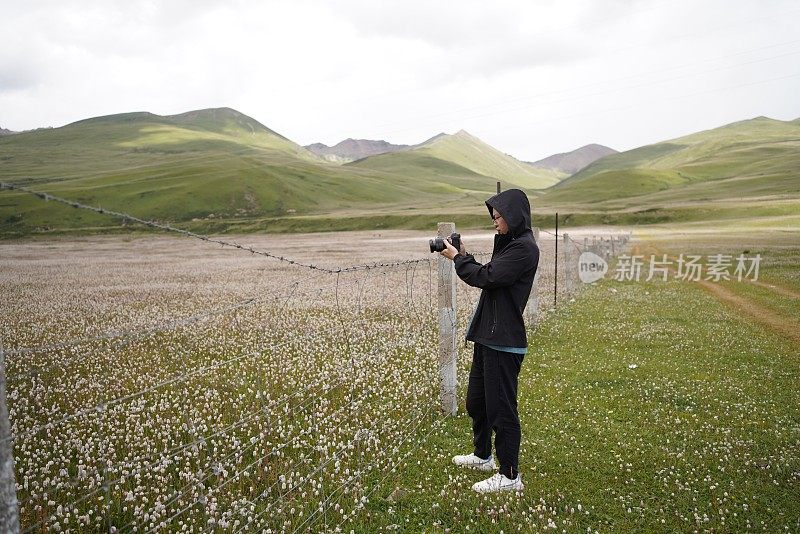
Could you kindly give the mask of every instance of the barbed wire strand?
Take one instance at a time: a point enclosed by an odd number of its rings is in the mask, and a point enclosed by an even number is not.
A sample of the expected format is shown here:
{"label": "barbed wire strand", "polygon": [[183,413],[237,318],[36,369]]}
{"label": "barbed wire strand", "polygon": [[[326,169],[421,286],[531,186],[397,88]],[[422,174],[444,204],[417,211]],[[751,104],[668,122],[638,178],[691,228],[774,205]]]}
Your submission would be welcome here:
{"label": "barbed wire strand", "polygon": [[95,336],[76,338],[58,343],[29,347],[24,347],[8,352],[14,355],[28,354],[53,351],[93,342],[120,338],[141,337],[151,334],[174,329],[197,322],[202,319],[227,313],[253,304],[258,300],[254,298],[248,298],[242,302],[222,308],[199,313],[182,319],[170,320],[142,330],[130,331],[123,331],[111,330]]}
{"label": "barbed wire strand", "polygon": [[247,246],[234,242],[220,239],[182,229],[166,224],[140,218],[129,214],[100,207],[86,205],[82,203],[62,198],[51,194],[33,190],[25,187],[4,182],[0,182],[0,190],[5,189],[19,191],[36,196],[46,201],[53,201],[65,204],[77,209],[83,209],[120,218],[153,228],[174,233],[208,242],[230,247],[293,265],[331,274],[381,268],[397,267],[427,261],[427,259],[414,259],[380,263],[380,262],[333,268],[328,268],[285,257],[281,255]]}
{"label": "barbed wire strand", "polygon": [[[158,466],[164,461],[165,457],[163,455],[158,460],[148,465],[143,466],[132,473],[127,473],[114,480],[108,481],[91,492],[70,503],[72,507],[82,503],[103,491],[107,490],[107,487],[116,485],[120,483],[126,478],[131,477],[134,473]],[[244,451],[234,451],[222,460],[215,462],[215,466],[210,467],[218,467],[235,456],[240,456],[259,442],[256,441],[247,446]],[[270,407],[278,406],[287,402],[299,393],[308,393],[307,389],[299,390],[278,400],[274,401]],[[219,431],[216,435],[201,437],[193,442],[186,444],[175,449],[179,452],[197,444],[204,442],[214,436],[224,433]],[[261,458],[261,460],[283,449],[302,435],[311,431],[309,430],[303,432],[290,441],[282,445],[276,449],[272,449],[269,453]],[[344,376],[336,383],[319,394],[323,396],[342,385],[348,380],[348,376]],[[351,402],[346,406],[339,408],[324,418],[323,421],[346,408],[358,399],[353,398]],[[296,409],[302,409],[320,399],[312,396],[306,403]],[[185,489],[189,486],[194,486],[205,481],[216,473],[211,473],[206,477],[199,481],[186,486],[181,491]],[[364,360],[377,353],[376,349],[364,355]],[[261,409],[252,413],[258,415],[266,413],[266,409]],[[41,525],[47,521],[46,519],[28,528],[34,528]],[[109,468],[115,471],[120,468],[118,464]],[[174,498],[164,505],[167,506],[178,500]],[[121,527],[122,529],[130,527],[131,522]]]}
{"label": "barbed wire strand", "polygon": [[[197,323],[202,319],[212,316],[217,316],[262,302],[271,300],[267,297],[261,298],[252,297],[243,302],[220,309],[216,309],[183,319],[168,321],[159,325],[142,330],[118,333],[110,332],[88,338],[79,338],[58,344],[21,349],[17,354],[56,350],[95,341],[121,340],[120,348],[140,338]],[[13,380],[17,381],[46,373],[56,368],[62,368],[68,365],[74,365],[89,358],[92,354],[87,352],[83,357],[75,358],[63,363],[55,363],[48,366],[39,367],[19,375],[13,375]],[[295,282],[290,290],[281,308],[285,310],[291,297],[298,294],[296,290],[299,282]],[[284,299],[283,295],[270,297],[275,300]],[[356,281],[340,284],[344,286],[353,285]],[[300,293],[307,294],[310,292]]]}
{"label": "barbed wire strand", "polygon": [[[363,496],[361,502],[365,505],[369,503],[369,499],[381,486],[394,471],[400,465],[414,452],[418,451],[419,449],[411,448],[395,462],[382,478],[375,485],[368,493]],[[419,440],[419,444],[425,443],[429,439],[433,432],[441,426],[444,420],[443,418],[440,418],[431,425],[431,427],[425,435]],[[337,531],[342,525],[348,521],[347,517],[345,516],[336,527]]]}
{"label": "barbed wire strand", "polygon": [[[320,470],[332,460],[337,458],[337,454],[349,448],[352,441],[335,453],[331,458],[326,461],[313,472],[287,491],[286,494],[290,493],[299,487],[301,484],[310,480],[311,476]],[[277,485],[277,482],[250,502],[253,503],[261,499],[273,488]],[[270,510],[271,510],[272,504],[270,504],[249,522],[251,523]],[[406,426],[399,422],[398,422],[398,426]],[[354,439],[357,437],[358,433],[354,437]],[[260,530],[261,526],[258,527]]]}
{"label": "barbed wire strand", "polygon": [[[199,486],[217,474],[222,464],[234,457],[240,457],[245,452],[256,445],[257,441],[247,446],[244,451],[235,450],[220,461],[214,462],[206,472],[206,476],[201,479],[192,482],[182,487],[164,506],[167,507],[179,501],[181,497],[187,495],[188,491]],[[272,449],[264,455],[251,462],[246,466],[227,478],[213,490],[217,491],[238,478],[254,466],[287,447],[301,437],[310,432],[310,428],[298,434],[289,441],[276,448]],[[205,494],[179,510],[175,513],[159,522],[155,527],[151,528],[146,532],[153,532],[166,526],[184,513],[205,500]],[[354,400],[331,413],[327,417],[332,416],[353,404]],[[319,399],[311,398],[304,407]],[[127,528],[130,523],[121,528]]]}
{"label": "barbed wire strand", "polygon": [[[316,448],[300,458],[290,467],[289,472],[296,472],[297,468],[305,464],[318,452]],[[315,423],[314,427],[353,405],[359,399],[351,398],[349,402]],[[261,462],[275,452],[278,452],[290,444],[287,442],[277,449],[277,451],[272,451],[267,455],[258,459],[247,466],[243,471],[245,471],[257,463]],[[252,501],[248,500],[248,504],[252,504],[257,500],[268,493],[273,488],[283,481],[279,479],[272,484],[258,497]],[[309,434],[313,428],[309,428],[294,438],[292,442],[303,435]],[[300,477],[306,479],[309,477]]]}
{"label": "barbed wire strand", "polygon": [[167,386],[184,380],[194,375],[223,367],[255,355],[262,354],[266,351],[273,350],[289,343],[289,340],[284,342],[254,350],[217,363],[189,371],[157,383],[139,391],[98,404],[93,407],[81,410],[29,430],[19,435],[0,440],[0,444],[17,439],[26,439],[41,432],[77,418],[96,413],[100,413],[111,407],[130,401]]}
{"label": "barbed wire strand", "polygon": [[26,439],[46,429],[54,427],[74,419],[94,413],[100,413],[115,405],[129,401],[166,386],[186,379],[197,374],[231,364],[253,355],[262,354],[267,351],[272,351],[289,343],[288,340],[283,342],[254,350],[220,362],[197,369],[193,369],[133,393],[98,404],[94,407],[85,409],[46,423],[20,434],[6,438],[0,443],[22,439]]}
{"label": "barbed wire strand", "polygon": [[[343,489],[352,482],[379,467],[377,460],[367,465],[368,469],[362,471],[360,470],[332,491],[329,495],[306,520],[293,530],[293,532],[298,532],[321,511],[326,510],[329,505],[327,503],[338,491]],[[432,405],[415,420],[416,424],[413,429],[406,434],[399,444],[395,442],[386,447],[377,454],[375,458],[379,458],[389,450],[393,449],[398,452],[401,447],[406,444],[417,431],[423,420],[431,414],[433,407]],[[309,528],[315,523],[313,522],[309,524]]]}
{"label": "barbed wire strand", "polygon": [[[330,458],[323,462],[308,475],[304,477],[293,486],[287,490],[283,495],[289,494],[293,492],[332,462],[332,461],[341,459],[338,455],[344,452],[349,448],[353,441],[351,440],[342,447],[333,453]],[[249,525],[271,510],[276,501],[272,501],[247,524]],[[278,483],[276,483],[251,502],[257,501],[267,494]],[[256,528],[249,530],[261,531],[265,524],[260,522]],[[390,447],[386,447],[375,456],[377,456]],[[346,482],[338,487],[342,487]],[[270,521],[267,517],[266,521]],[[391,445],[396,446],[396,444]]]}
{"label": "barbed wire strand", "polygon": [[[109,340],[119,338],[133,337],[135,338],[178,328],[189,324],[193,324],[206,317],[221,315],[260,303],[272,300],[287,299],[281,308],[286,308],[289,300],[296,296],[306,296],[319,290],[320,288],[303,292],[295,291],[300,282],[294,282],[287,294],[275,295],[276,291],[268,297],[251,297],[239,303],[221,308],[215,308],[186,318],[171,320],[140,330],[122,331],[112,330],[96,336],[76,338],[61,343],[31,347],[26,347],[10,351],[14,354],[45,352],[96,341]],[[339,286],[348,286],[356,284],[356,280],[350,282],[342,283]],[[332,288],[334,284],[324,286],[320,289]]]}
{"label": "barbed wire strand", "polygon": [[[179,319],[173,319],[139,330],[129,330],[125,331],[111,330],[94,336],[74,338],[66,341],[52,344],[18,348],[7,352],[13,355],[25,354],[55,350],[90,342],[131,336],[135,337],[172,329],[196,322],[208,316],[220,315],[273,298],[279,292],[285,288],[281,287],[265,295],[259,296],[252,296],[232,305],[207,309],[191,316]],[[294,283],[307,282],[316,277],[324,276],[318,273],[313,273]]]}

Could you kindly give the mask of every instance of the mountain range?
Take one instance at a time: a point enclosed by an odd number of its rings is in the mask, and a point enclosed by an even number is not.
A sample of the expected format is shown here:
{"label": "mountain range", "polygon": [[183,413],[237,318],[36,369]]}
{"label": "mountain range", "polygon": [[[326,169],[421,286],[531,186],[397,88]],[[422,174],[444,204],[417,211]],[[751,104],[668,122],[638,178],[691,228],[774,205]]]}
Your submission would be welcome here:
{"label": "mountain range", "polygon": [[[676,204],[688,210],[700,205],[719,210],[720,201],[758,202],[759,210],[783,201],[777,211],[797,208],[800,160],[800,120],[781,121],[760,117],[625,152],[604,154],[612,149],[593,145],[528,164],[503,153],[465,131],[435,136],[422,143],[363,157],[342,164],[331,162],[232,108],[216,108],[165,116],[139,111],[88,119],[57,128],[24,132],[0,138],[0,181],[24,185],[59,196],[146,218],[172,222],[200,232],[298,231],[397,227],[430,229],[436,220],[452,220],[463,226],[486,225],[482,203],[500,180],[503,188],[520,187],[527,191],[539,214],[568,211],[586,222],[636,221],[675,217]],[[40,233],[82,233],[100,231],[129,231],[109,217],[57,205],[17,192],[0,192],[0,236],[10,237]],[[362,155],[390,144],[352,139],[350,155]]]}
{"label": "mountain range", "polygon": [[[314,143],[303,147],[333,163],[345,164],[368,157],[429,146],[440,137],[447,137],[446,133],[441,133],[417,145],[396,145],[383,140],[347,139],[340,142],[333,146],[328,146],[322,143]],[[555,171],[560,174],[573,174],[597,160],[607,155],[617,153],[616,150],[597,144],[591,144],[569,152],[556,154],[535,162],[525,162],[534,167]],[[454,135],[470,136],[463,130]]]}
{"label": "mountain range", "polygon": [[407,149],[411,145],[397,145],[381,140],[369,140],[348,138],[331,147],[321,143],[314,143],[303,147],[313,153],[329,161],[336,163],[346,163],[367,157]]}
{"label": "mountain range", "polygon": [[543,189],[551,186],[568,175],[547,169],[537,169],[499,151],[463,130],[451,135],[439,134],[424,142],[409,149],[382,154],[354,161],[346,165],[347,168],[356,168],[399,175],[411,172],[417,175],[461,175],[478,177],[482,176],[526,189]]}
{"label": "mountain range", "polygon": [[597,144],[590,144],[577,149],[570,152],[555,154],[535,162],[527,162],[531,165],[535,167],[555,170],[567,174],[574,174],[594,162],[604,157],[619,152],[611,148]]}
{"label": "mountain range", "polygon": [[[550,171],[536,170],[462,132],[452,136],[440,135],[407,151],[373,157],[380,158],[403,154],[394,163],[368,157],[344,166],[332,164],[246,115],[227,107],[163,116],[141,111],[86,119],[58,128],[26,132],[0,138],[0,180],[46,190],[54,195],[158,220],[182,222],[207,231],[231,228],[272,227],[280,219],[281,228],[308,229],[310,219],[329,216],[340,220],[344,213],[365,225],[364,216],[383,225],[396,223],[383,215],[411,214],[438,209],[444,199],[460,198],[469,207],[495,188],[496,180],[508,178],[505,187],[545,187],[555,182]],[[67,231],[87,225],[101,227],[116,223],[89,213],[61,209],[53,204],[39,204],[21,194],[2,193],[9,201],[0,206],[0,221],[6,233],[27,234],[32,232]],[[524,171],[515,177],[508,171],[518,167]],[[539,174],[548,178],[536,184]],[[487,157],[477,157],[476,150]]]}
{"label": "mountain range", "polygon": [[630,203],[633,198],[642,203],[649,203],[655,200],[665,203],[690,199],[758,199],[764,201],[770,197],[788,198],[800,193],[800,119],[792,121],[779,121],[762,116],[717,128],[611,155],[596,161],[558,184],[547,192],[548,201],[555,203],[559,201],[605,203],[612,207]]}

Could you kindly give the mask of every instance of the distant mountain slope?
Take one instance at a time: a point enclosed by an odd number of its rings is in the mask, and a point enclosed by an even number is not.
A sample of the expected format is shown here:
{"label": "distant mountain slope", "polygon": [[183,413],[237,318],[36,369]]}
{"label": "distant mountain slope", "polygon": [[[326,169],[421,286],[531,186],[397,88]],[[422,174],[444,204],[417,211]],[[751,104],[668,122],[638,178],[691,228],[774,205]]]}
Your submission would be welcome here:
{"label": "distant mountain slope", "polygon": [[[0,138],[0,181],[24,185],[58,196],[146,218],[188,224],[205,231],[219,231],[230,227],[258,229],[253,221],[324,215],[335,218],[346,212],[380,221],[374,210],[429,209],[438,214],[442,201],[474,194],[482,198],[494,189],[493,180],[451,163],[435,160],[433,165],[422,164],[399,172],[330,164],[253,119],[234,110],[223,108],[194,111],[168,117],[145,112],[127,113],[83,120],[62,127],[21,133]],[[51,232],[95,232],[121,223],[112,218],[74,209],[17,192],[1,191],[0,196],[0,235],[9,236]],[[303,223],[282,223],[284,228]]]}
{"label": "distant mountain slope", "polygon": [[649,202],[660,198],[664,201],[689,199],[693,196],[705,199],[795,194],[800,191],[800,124],[796,121],[782,121],[760,117],[738,122],[714,129],[608,156],[596,162],[550,189],[543,198],[548,203],[615,201],[646,195]]}
{"label": "distant mountain slope", "polygon": [[348,138],[331,147],[321,143],[315,143],[304,147],[315,154],[335,163],[345,163],[364,158],[369,156],[398,151],[408,148],[408,145],[395,145],[382,140],[368,140]]}
{"label": "distant mountain slope", "polygon": [[590,164],[608,155],[618,153],[616,150],[599,144],[590,144],[570,152],[555,154],[543,159],[533,162],[526,162],[535,167],[556,170],[571,175],[586,167]]}
{"label": "distant mountain slope", "polygon": [[[333,165],[248,116],[226,107],[165,116],[139,112],[92,118],[57,128],[39,129],[0,137],[0,180],[28,187],[62,197],[210,233],[234,230],[243,232],[366,229],[396,227],[434,228],[437,220],[455,220],[460,225],[486,225],[486,215],[479,208],[500,179],[503,188],[520,187],[536,196],[537,214],[550,212],[594,214],[606,221],[606,214],[615,211],[623,217],[674,206],[696,211],[719,204],[760,207],[763,201],[783,203],[780,210],[790,210],[800,195],[800,119],[788,122],[759,118],[602,158],[572,176],[520,162],[463,131],[453,135],[442,134],[404,150],[371,156],[343,165]],[[4,190],[0,192],[0,238],[53,233],[79,234],[128,230],[123,223],[108,216],[80,210],[18,192]]]}
{"label": "distant mountain slope", "polygon": [[16,132],[0,127],[0,136],[12,135],[18,132]]}
{"label": "distant mountain slope", "polygon": [[556,183],[564,177],[563,173],[546,169],[537,169],[501,152],[463,130],[452,135],[440,134],[421,144],[405,150],[362,159],[348,165],[364,169],[382,170],[400,174],[415,174],[424,173],[433,168],[448,172],[454,172],[475,177],[483,176],[485,182],[500,181],[504,183],[504,187],[514,186],[529,189],[543,189]]}
{"label": "distant mountain slope", "polygon": [[[204,143],[212,143],[224,141],[271,150],[277,151],[307,160],[318,161],[315,156],[300,146],[248,116],[230,108],[215,108],[192,111],[175,115],[161,116],[146,112],[136,112],[97,117],[78,121],[57,130],[66,134],[66,140],[75,134],[82,140],[81,135],[85,134],[92,135],[89,129],[94,128],[105,136],[107,141],[119,141],[118,147],[158,151],[172,145],[185,145],[193,142],[195,150],[202,148]],[[138,135],[130,136],[134,128]]]}
{"label": "distant mountain slope", "polygon": [[[385,202],[403,196],[398,186],[383,187],[375,177],[355,176],[325,164],[315,155],[249,117],[229,108],[194,111],[172,116],[160,116],[145,112],[128,113],[87,119],[58,128],[28,132],[0,138],[0,180],[29,185],[61,196],[131,213],[143,217],[174,221],[262,216],[310,212],[355,202]],[[54,221],[47,211],[58,209],[51,204],[31,203],[18,194],[16,203],[7,203],[0,207],[0,219],[18,211],[28,223],[43,226],[61,225],[76,226],[85,214],[61,211]],[[107,217],[96,224],[114,223]]]}

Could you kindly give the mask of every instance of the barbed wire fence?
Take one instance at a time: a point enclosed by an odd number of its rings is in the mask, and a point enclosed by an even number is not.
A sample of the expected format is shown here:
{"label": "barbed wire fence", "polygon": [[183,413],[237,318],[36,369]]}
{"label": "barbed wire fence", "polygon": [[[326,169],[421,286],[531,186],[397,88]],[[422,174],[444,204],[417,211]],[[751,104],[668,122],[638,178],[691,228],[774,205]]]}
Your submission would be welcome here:
{"label": "barbed wire fence", "polygon": [[[0,402],[8,392],[8,417],[3,418],[4,403],[0,403],[0,522],[24,532],[91,529],[118,532],[169,530],[340,530],[353,521],[402,466],[443,424],[442,415],[457,412],[459,375],[463,377],[471,358],[461,340],[480,291],[457,281],[451,261],[435,256],[330,267],[85,204],[1,182],[0,189],[14,190],[278,262],[289,268],[285,282],[232,303],[208,306],[187,315],[158,317],[143,327],[103,330],[96,334],[26,346],[0,344]],[[626,235],[584,237],[583,246],[565,234],[539,236],[535,235],[542,251],[536,281],[526,314],[533,325],[551,309],[547,303],[578,294],[577,254],[587,250],[609,260],[623,251]],[[564,256],[557,271],[551,245],[562,238]],[[438,227],[440,237],[456,230],[452,223]],[[489,260],[492,252],[475,252],[480,261]]]}

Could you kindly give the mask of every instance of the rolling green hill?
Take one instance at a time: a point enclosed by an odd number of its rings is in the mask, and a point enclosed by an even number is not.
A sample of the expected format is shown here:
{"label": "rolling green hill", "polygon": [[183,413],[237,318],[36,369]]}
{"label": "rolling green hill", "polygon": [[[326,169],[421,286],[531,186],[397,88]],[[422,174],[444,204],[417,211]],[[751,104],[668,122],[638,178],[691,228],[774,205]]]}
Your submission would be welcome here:
{"label": "rolling green hill", "polygon": [[424,173],[429,169],[435,169],[442,175],[457,179],[472,176],[484,176],[507,185],[529,190],[547,188],[559,182],[566,174],[551,170],[535,168],[497,150],[477,138],[462,130],[452,135],[441,134],[411,149],[365,158],[349,164],[349,166],[365,169],[372,169],[401,174],[412,172]]}
{"label": "rolling green hill", "polygon": [[[762,117],[605,157],[570,177],[527,165],[496,150],[463,131],[453,135],[440,135],[407,150],[373,156],[342,166],[330,164],[253,119],[232,109],[220,108],[163,116],[140,112],[87,119],[59,128],[38,130],[0,137],[0,181],[24,186],[53,195],[205,233],[303,231],[394,228],[434,228],[436,221],[453,220],[461,227],[487,226],[483,201],[494,192],[497,179],[506,187],[523,187],[533,199],[535,224],[547,225],[553,211],[569,217],[569,224],[623,224],[761,216],[796,217],[800,210],[800,120],[778,121]],[[118,220],[14,191],[0,191],[0,239],[32,235],[73,234],[132,230]]]}
{"label": "rolling green hill", "polygon": [[548,190],[541,200],[549,205],[592,203],[597,207],[616,208],[680,202],[739,199],[790,198],[800,195],[800,121],[781,121],[760,117],[735,123],[711,130],[605,157]]}
{"label": "rolling green hill", "polygon": [[[84,120],[59,128],[24,133],[0,139],[0,180],[70,199],[150,219],[187,224],[198,231],[222,231],[233,228],[253,231],[277,228],[330,227],[323,217],[373,218],[389,210],[395,215],[417,215],[429,208],[430,217],[438,211],[443,199],[455,199],[473,195],[484,197],[494,189],[495,180],[439,160],[404,170],[346,167],[330,164],[251,118],[230,108],[195,111],[173,116],[160,116],[145,112],[114,115]],[[0,192],[0,234],[9,237],[40,233],[102,230],[121,224],[110,218],[39,200],[22,192]],[[352,222],[357,227],[370,222]]]}

